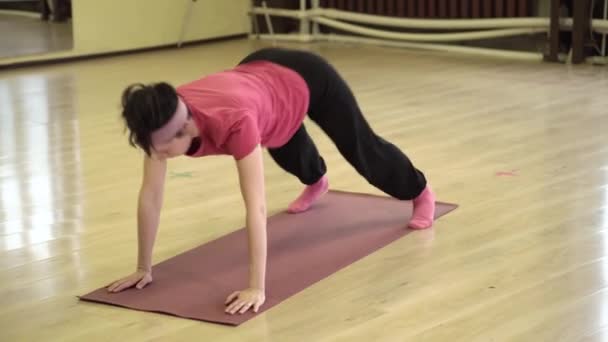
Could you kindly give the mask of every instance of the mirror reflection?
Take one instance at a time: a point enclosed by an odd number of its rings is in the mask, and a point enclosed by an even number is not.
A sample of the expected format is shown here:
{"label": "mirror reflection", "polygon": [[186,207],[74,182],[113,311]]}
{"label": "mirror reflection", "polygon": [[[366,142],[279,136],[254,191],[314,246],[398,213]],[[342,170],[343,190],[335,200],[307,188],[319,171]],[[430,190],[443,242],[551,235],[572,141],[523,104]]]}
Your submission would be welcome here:
{"label": "mirror reflection", "polygon": [[73,43],[72,16],[72,0],[0,0],[0,58],[15,57],[51,53],[72,49]]}

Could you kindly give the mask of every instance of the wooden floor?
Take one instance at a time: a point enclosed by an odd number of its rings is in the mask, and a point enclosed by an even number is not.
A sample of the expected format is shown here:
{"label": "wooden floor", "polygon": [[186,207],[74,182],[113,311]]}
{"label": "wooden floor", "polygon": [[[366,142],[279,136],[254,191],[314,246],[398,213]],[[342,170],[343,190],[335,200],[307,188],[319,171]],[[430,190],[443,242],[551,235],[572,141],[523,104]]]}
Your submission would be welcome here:
{"label": "wooden floor", "polygon": [[[379,134],[401,147],[427,175],[440,200],[457,202],[462,207],[437,222],[434,229],[409,235],[311,287],[260,316],[236,328],[82,302],[75,297],[132,272],[136,255],[136,196],[140,182],[141,154],[128,146],[119,117],[119,94],[131,82],[167,80],[176,84],[231,66],[257,45],[249,40],[238,40],[190,48],[3,72],[0,76],[0,341],[192,340],[229,341],[607,341],[608,337],[608,208],[608,73],[606,68],[518,62],[370,47],[326,45],[308,47],[327,57],[349,81],[369,121]],[[157,262],[243,226],[243,211],[233,162],[229,157],[171,161],[165,204],[154,258]],[[308,126],[327,162],[333,189],[378,193],[355,173],[316,126]],[[296,180],[279,170],[266,155],[268,203],[271,214],[283,209],[302,189]]]}

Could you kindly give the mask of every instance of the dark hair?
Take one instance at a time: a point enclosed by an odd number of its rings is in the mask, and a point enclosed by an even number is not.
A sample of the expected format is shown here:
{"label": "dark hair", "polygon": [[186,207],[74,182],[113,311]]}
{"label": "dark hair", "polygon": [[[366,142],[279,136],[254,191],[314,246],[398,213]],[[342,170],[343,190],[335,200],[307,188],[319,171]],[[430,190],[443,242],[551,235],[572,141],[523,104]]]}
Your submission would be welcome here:
{"label": "dark hair", "polygon": [[122,93],[122,117],[129,131],[129,142],[132,147],[138,146],[144,150],[148,156],[152,147],[151,137],[151,133],[165,124],[170,120],[177,107],[178,99],[175,88],[169,84],[164,82],[146,85],[139,83],[128,86]]}

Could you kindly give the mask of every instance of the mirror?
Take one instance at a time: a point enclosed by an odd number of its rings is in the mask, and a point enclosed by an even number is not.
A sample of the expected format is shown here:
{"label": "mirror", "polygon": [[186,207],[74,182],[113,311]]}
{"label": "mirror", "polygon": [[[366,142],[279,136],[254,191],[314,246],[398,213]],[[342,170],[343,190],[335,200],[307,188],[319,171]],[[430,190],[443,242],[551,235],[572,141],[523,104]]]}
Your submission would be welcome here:
{"label": "mirror", "polygon": [[0,0],[0,58],[6,58],[44,54],[72,49],[73,45],[72,14],[72,0]]}

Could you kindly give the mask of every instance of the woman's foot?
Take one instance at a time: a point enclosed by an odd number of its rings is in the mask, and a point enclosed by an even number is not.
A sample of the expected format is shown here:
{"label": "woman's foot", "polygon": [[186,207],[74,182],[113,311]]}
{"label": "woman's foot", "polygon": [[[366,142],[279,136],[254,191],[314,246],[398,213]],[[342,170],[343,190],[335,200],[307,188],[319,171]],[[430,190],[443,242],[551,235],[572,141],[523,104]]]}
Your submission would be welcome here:
{"label": "woman's foot", "polygon": [[307,186],[301,195],[288,207],[287,211],[292,214],[299,213],[303,212],[309,209],[311,205],[319,199],[323,195],[327,192],[329,187],[328,180],[327,176],[324,175],[321,179],[314,184]]}
{"label": "woman's foot", "polygon": [[424,229],[428,228],[432,226],[434,220],[435,208],[435,195],[432,191],[430,187],[431,186],[427,186],[420,195],[413,200],[413,214],[408,226],[413,229]]}

